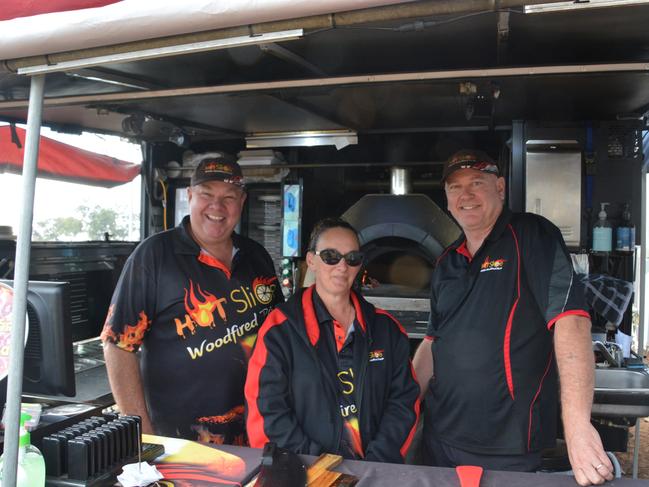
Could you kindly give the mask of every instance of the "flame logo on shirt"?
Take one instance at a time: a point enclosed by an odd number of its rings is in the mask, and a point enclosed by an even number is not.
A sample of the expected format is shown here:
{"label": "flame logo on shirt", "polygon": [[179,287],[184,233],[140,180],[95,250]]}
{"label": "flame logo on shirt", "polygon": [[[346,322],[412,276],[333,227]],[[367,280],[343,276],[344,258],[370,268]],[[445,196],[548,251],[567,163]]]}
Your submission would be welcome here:
{"label": "flame logo on shirt", "polygon": [[223,321],[227,321],[225,312],[223,308],[220,304],[224,299],[220,299],[208,292],[203,292],[197,283],[197,290],[199,294],[203,299],[199,299],[194,292],[193,283],[190,279],[190,287],[189,292],[185,288],[185,307],[188,314],[195,323],[202,327],[215,327],[214,316],[214,311],[217,310],[220,317]]}
{"label": "flame logo on shirt", "polygon": [[242,341],[241,339],[240,345],[245,356],[248,361],[252,354],[252,350],[256,341],[257,335],[256,333],[245,337]]}
{"label": "flame logo on shirt", "polygon": [[364,454],[361,437],[359,429],[358,419],[354,417],[346,421],[344,425],[351,443],[351,447],[354,452],[359,458],[364,458]]}
{"label": "flame logo on shirt", "polygon": [[272,301],[276,287],[276,285],[272,283],[278,279],[274,276],[267,278],[259,277],[254,280],[252,284],[252,287],[256,297],[261,304],[268,304]]}
{"label": "flame logo on shirt", "polygon": [[497,271],[502,270],[506,261],[506,259],[489,260],[491,259],[488,255],[485,260],[481,266],[480,272]]}
{"label": "flame logo on shirt", "polygon": [[204,292],[197,283],[196,287],[199,297],[194,291],[193,283],[190,279],[190,287],[188,291],[185,287],[185,293],[184,302],[187,313],[183,321],[177,318],[174,318],[177,334],[185,339],[185,329],[188,329],[191,335],[195,335],[196,326],[214,328],[215,326],[214,315],[215,309],[220,317],[224,322],[228,321],[223,304],[227,300],[224,298],[219,298],[208,292]]}
{"label": "flame logo on shirt", "polygon": [[[198,423],[190,428],[197,433],[197,441],[208,443],[221,444],[226,443],[227,438],[225,434],[211,431],[209,428],[210,425],[226,425],[232,423],[243,423],[245,409],[242,404],[231,409],[224,414],[212,416],[203,416],[196,419]],[[228,443],[240,446],[247,446],[246,442],[246,438],[244,434],[240,434],[229,439]]]}
{"label": "flame logo on shirt", "polygon": [[242,404],[231,409],[224,414],[220,415],[212,416],[204,416],[197,418],[197,422],[205,424],[225,424],[241,420],[244,415],[244,407]]}
{"label": "flame logo on shirt", "polygon": [[136,325],[125,324],[123,328],[123,333],[116,334],[112,328],[112,321],[114,309],[114,304],[109,307],[108,315],[101,335],[102,340],[109,340],[122,349],[129,351],[136,351],[138,347],[142,344],[146,332],[150,325],[150,321],[144,311],[140,311],[139,315],[139,319]]}
{"label": "flame logo on shirt", "polygon": [[369,362],[373,362],[382,361],[384,360],[384,350],[380,349],[380,350],[369,351]]}
{"label": "flame logo on shirt", "polygon": [[147,316],[143,310],[139,314],[139,319],[136,325],[132,326],[127,324],[124,328],[124,333],[121,333],[120,342],[123,346],[132,348],[137,345],[141,344],[144,338],[144,334],[148,328],[150,323]]}

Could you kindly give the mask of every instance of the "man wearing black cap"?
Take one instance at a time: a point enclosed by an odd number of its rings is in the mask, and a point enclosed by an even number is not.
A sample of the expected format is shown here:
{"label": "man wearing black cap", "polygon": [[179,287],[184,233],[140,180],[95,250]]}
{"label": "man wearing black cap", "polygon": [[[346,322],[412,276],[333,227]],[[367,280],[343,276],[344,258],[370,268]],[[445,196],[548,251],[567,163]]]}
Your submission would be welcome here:
{"label": "man wearing black cap", "polygon": [[102,335],[111,387],[120,412],[141,415],[144,432],[218,443],[245,444],[243,392],[248,360],[259,327],[281,296],[271,258],[262,246],[234,232],[241,215],[246,196],[241,169],[237,163],[223,158],[203,158],[194,171],[188,192],[190,214],[176,228],[152,236],[141,243],[127,261],[114,293]]}
{"label": "man wearing black cap", "polygon": [[414,366],[425,400],[424,444],[430,463],[448,467],[464,464],[480,465],[487,469],[533,471],[540,467],[542,448],[553,446],[556,437],[557,397],[557,368],[559,381],[564,431],[570,460],[577,482],[581,485],[598,484],[612,478],[612,466],[604,451],[598,434],[590,422],[594,370],[589,317],[583,298],[583,289],[573,271],[570,258],[558,228],[544,218],[531,214],[514,214],[504,206],[505,182],[496,163],[484,152],[464,150],[455,154],[446,162],[442,178],[450,212],[464,232],[438,259],[431,283],[431,311],[427,336],[416,352]]}

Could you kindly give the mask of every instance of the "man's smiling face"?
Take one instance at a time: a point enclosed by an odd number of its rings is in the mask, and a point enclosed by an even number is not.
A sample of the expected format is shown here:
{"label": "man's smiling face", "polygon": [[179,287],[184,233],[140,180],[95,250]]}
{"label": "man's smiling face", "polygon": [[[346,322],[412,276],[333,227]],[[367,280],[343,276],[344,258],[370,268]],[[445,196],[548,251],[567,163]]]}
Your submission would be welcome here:
{"label": "man's smiling face", "polygon": [[445,183],[445,190],[448,202],[448,208],[450,212],[465,232],[488,233],[494,225],[502,210],[505,194],[505,187],[504,178],[479,170],[467,168],[458,170],[449,175]]}
{"label": "man's smiling face", "polygon": [[245,191],[235,185],[219,181],[210,181],[188,188],[191,230],[200,245],[207,248],[218,245],[229,240],[234,229],[239,221],[246,197]]}

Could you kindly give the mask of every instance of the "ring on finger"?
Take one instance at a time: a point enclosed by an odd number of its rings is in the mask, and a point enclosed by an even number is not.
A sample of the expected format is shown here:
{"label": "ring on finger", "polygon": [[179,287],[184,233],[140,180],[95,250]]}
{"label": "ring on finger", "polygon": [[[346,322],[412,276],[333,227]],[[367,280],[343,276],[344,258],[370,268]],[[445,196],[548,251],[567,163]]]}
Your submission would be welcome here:
{"label": "ring on finger", "polygon": [[600,468],[604,467],[604,464],[601,463],[595,467],[595,470],[599,470]]}

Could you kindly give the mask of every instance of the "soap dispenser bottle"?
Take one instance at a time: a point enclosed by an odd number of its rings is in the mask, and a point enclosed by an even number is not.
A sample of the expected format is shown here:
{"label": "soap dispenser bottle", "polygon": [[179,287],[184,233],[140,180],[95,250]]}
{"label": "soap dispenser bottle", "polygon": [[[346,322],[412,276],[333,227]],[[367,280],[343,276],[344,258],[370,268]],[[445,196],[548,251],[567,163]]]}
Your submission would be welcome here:
{"label": "soap dispenser bottle", "polygon": [[[17,487],[45,487],[46,471],[44,457],[38,448],[30,444],[30,434],[25,427],[25,422],[30,420],[31,416],[22,412],[20,419],[20,431],[17,474],[16,483]],[[0,480],[4,473],[4,455],[0,459]]]}
{"label": "soap dispenser bottle", "polygon": [[606,206],[610,203],[600,203],[601,209],[598,215],[598,220],[595,224],[593,230],[593,238],[592,251],[609,252],[612,250],[612,228],[607,219]]}
{"label": "soap dispenser bottle", "polygon": [[616,250],[621,251],[633,251],[635,247],[635,228],[631,220],[631,212],[629,203],[625,203],[622,215],[623,224],[617,228],[616,235],[617,235],[616,242]]}

